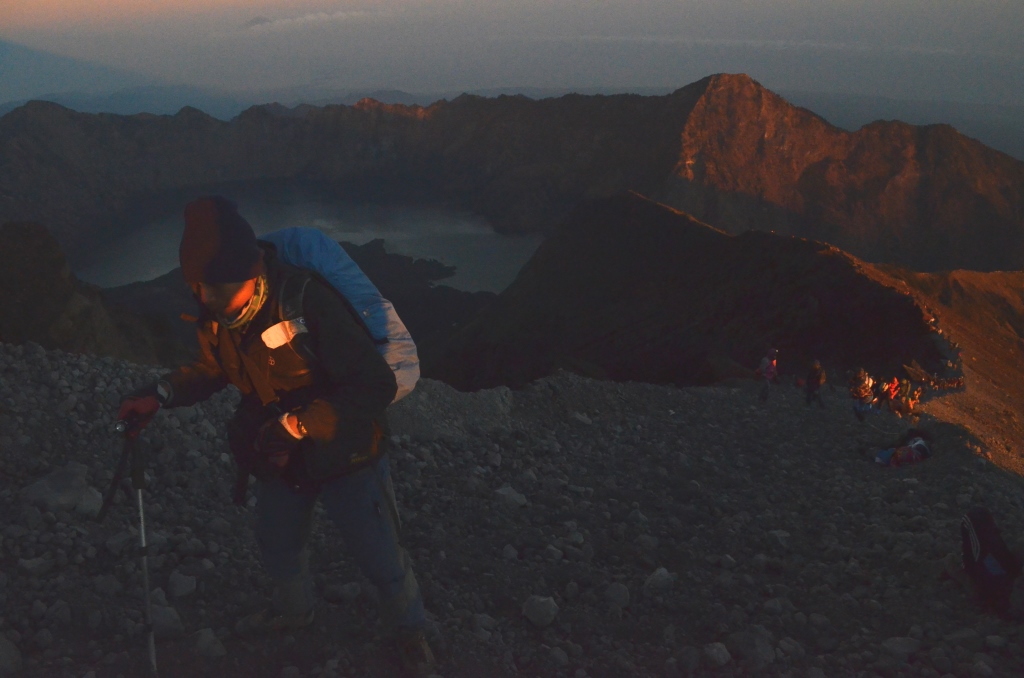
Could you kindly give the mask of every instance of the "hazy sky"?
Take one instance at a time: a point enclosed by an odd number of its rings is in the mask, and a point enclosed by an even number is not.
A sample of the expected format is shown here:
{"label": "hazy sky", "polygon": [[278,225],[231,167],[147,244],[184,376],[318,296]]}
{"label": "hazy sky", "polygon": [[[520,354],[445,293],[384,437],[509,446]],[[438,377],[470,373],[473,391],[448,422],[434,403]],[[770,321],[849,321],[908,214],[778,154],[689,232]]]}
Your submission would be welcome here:
{"label": "hazy sky", "polygon": [[1024,0],[368,0],[362,1],[280,0],[0,0],[0,37],[27,46],[140,72],[170,82],[237,90],[308,86],[338,88],[396,88],[416,92],[494,87],[679,87],[713,72],[747,72],[769,87],[878,94],[897,97],[1024,104]]}

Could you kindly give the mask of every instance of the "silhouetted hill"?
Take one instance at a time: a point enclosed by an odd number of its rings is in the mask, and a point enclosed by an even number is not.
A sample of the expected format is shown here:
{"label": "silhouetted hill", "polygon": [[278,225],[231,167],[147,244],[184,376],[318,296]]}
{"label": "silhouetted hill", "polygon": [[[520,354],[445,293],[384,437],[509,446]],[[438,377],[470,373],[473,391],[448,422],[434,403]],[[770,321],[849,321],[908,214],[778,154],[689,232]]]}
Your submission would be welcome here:
{"label": "silhouetted hill", "polygon": [[13,343],[34,342],[46,348],[111,356],[139,363],[175,363],[183,358],[183,348],[169,336],[168,327],[158,322],[106,305],[99,289],[77,280],[72,273],[58,244],[42,225],[30,223],[6,223],[0,227],[0,288],[3,292],[0,302],[0,342]]}
{"label": "silhouetted hill", "polygon": [[518,95],[488,99],[468,95],[422,108],[363,101],[355,105],[308,108],[285,116],[280,106],[251,108],[227,123],[186,107],[173,116],[122,116],[78,114],[55,105],[35,102],[0,117],[0,219],[37,219],[51,224],[63,244],[73,247],[120,227],[127,210],[171,194],[192,193],[217,185],[273,180],[313,183],[335,197],[430,204],[473,210],[504,232],[549,230],[580,202],[631,189],[678,208],[725,231],[770,230],[828,241],[866,260],[901,263],[918,270],[1024,268],[1024,164],[943,126],[915,127],[901,123],[876,123],[849,134],[809,112],[790,105],[746,76],[712,76],[665,96],[567,96],[537,101]]}
{"label": "silhouetted hill", "polygon": [[513,284],[453,338],[440,358],[425,366],[425,374],[470,391],[504,384],[516,388],[561,368],[620,381],[706,385],[728,377],[749,375],[768,347],[779,348],[782,371],[802,376],[811,359],[822,359],[832,370],[863,366],[875,373],[895,374],[914,359],[931,370],[937,369],[944,355],[924,309],[877,272],[865,276],[867,265],[827,244],[758,232],[731,236],[633,193],[581,205],[541,246]]}

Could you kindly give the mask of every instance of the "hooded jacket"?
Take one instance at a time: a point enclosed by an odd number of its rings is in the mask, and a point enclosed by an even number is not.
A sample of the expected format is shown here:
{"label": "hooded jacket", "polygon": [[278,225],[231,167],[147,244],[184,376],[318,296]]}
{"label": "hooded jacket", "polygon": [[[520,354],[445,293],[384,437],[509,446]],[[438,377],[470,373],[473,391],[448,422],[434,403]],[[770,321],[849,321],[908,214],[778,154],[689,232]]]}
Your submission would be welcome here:
{"label": "hooded jacket", "polygon": [[[307,434],[299,448],[305,474],[313,481],[325,481],[350,469],[354,461],[370,459],[386,426],[385,412],[397,390],[394,374],[353,311],[340,294],[316,276],[280,262],[272,245],[262,242],[269,294],[262,307],[248,324],[233,331],[204,309],[196,324],[201,355],[197,361],[161,377],[172,386],[166,407],[187,406],[208,398],[232,383],[243,394],[239,410],[255,414],[245,419],[252,428],[284,411],[294,414]],[[281,344],[282,303],[287,303],[304,284],[300,318],[287,326],[289,340]],[[259,380],[270,387],[278,402],[265,408],[248,368],[260,371]]]}

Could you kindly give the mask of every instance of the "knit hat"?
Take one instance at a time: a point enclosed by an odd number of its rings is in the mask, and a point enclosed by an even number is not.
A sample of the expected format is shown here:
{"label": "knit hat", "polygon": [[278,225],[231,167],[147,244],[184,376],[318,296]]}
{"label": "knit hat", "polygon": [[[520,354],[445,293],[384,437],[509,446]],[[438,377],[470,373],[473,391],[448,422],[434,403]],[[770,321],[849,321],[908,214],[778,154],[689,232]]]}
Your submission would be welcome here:
{"label": "knit hat", "polygon": [[183,276],[189,285],[199,283],[216,284],[242,282],[264,274],[263,254],[259,247],[252,226],[238,213],[236,204],[220,196],[204,196],[188,204],[184,212],[185,227],[180,246],[179,255]]}

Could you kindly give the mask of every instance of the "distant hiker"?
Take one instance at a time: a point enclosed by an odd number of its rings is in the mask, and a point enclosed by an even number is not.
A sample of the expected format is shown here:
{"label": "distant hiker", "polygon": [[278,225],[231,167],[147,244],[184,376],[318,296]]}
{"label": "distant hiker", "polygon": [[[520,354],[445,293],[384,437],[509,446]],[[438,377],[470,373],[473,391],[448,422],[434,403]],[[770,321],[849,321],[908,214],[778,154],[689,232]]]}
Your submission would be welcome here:
{"label": "distant hiker", "polygon": [[876,412],[873,406],[876,401],[876,397],[873,388],[875,384],[874,380],[863,368],[859,368],[853,375],[850,380],[849,389],[850,395],[854,399],[853,410],[858,419],[863,422],[866,414]]}
{"label": "distant hiker", "polygon": [[815,399],[821,407],[824,408],[824,403],[821,397],[820,392],[821,387],[826,383],[826,374],[820,362],[816,359],[812,364],[805,381],[804,386],[806,397],[806,403],[808,407]]}
{"label": "distant hiker", "polygon": [[914,409],[919,401],[922,394],[922,389],[918,388],[912,391],[910,381],[905,378],[899,380],[899,387],[894,400],[889,403],[891,411],[899,417],[910,417],[914,416]]}
{"label": "distant hiker", "polygon": [[762,359],[756,373],[758,377],[765,381],[759,396],[761,401],[766,401],[768,397],[770,387],[772,383],[779,384],[777,365],[778,350],[771,347]]}
{"label": "distant hiker", "polygon": [[[983,507],[973,507],[961,518],[961,538],[962,572],[966,574],[981,602],[988,610],[1000,616],[1018,619],[1024,618],[1024,588],[1021,583],[1022,559],[1020,554],[1008,548],[1001,535],[989,510]],[[954,566],[948,574],[955,580],[960,581],[960,574]]]}
{"label": "distant hiker", "polygon": [[180,254],[182,272],[201,307],[197,324],[200,360],[167,374],[123,399],[118,418],[137,415],[136,436],[161,407],[188,407],[233,383],[243,396],[228,429],[228,440],[245,482],[249,472],[258,479],[255,530],[262,561],[275,586],[269,607],[243,618],[235,628],[239,635],[296,629],[312,624],[314,613],[313,587],[308,569],[308,544],[315,505],[319,499],[365,576],[380,590],[382,617],[392,630],[395,651],[405,670],[412,675],[428,674],[435,661],[425,636],[425,605],[407,553],[399,544],[399,524],[386,448],[386,409],[397,393],[396,377],[349,303],[324,279],[283,263],[274,244],[257,240],[250,225],[225,197],[203,197],[187,205]]}
{"label": "distant hiker", "polygon": [[885,466],[898,467],[913,464],[929,458],[932,452],[931,448],[932,436],[922,429],[911,428],[891,447],[880,451],[875,458],[875,462]]}

